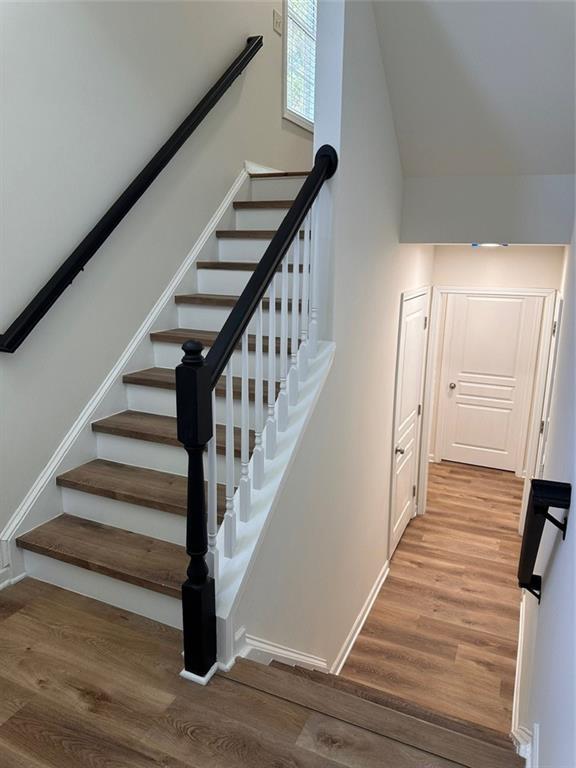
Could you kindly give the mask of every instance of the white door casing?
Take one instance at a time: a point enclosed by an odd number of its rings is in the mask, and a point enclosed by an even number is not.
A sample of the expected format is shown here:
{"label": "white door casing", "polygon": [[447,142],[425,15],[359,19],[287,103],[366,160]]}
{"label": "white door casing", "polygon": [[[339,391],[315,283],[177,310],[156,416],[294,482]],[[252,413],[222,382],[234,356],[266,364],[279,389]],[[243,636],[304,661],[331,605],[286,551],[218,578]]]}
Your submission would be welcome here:
{"label": "white door casing", "polygon": [[418,493],[419,460],[421,439],[422,409],[427,340],[427,322],[429,310],[429,288],[403,295],[401,305],[396,372],[392,456],[391,506],[389,540],[389,557],[394,552],[409,521],[416,514]]}
{"label": "white door casing", "polygon": [[447,294],[444,341],[439,385],[438,434],[440,459],[518,472],[522,472],[544,301],[543,296],[462,291]]}

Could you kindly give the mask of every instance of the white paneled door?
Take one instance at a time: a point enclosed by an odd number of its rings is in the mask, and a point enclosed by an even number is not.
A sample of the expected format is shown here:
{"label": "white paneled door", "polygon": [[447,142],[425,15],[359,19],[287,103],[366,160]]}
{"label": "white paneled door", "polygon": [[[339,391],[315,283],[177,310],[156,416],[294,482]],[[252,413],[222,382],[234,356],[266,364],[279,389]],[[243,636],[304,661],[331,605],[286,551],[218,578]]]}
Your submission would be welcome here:
{"label": "white paneled door", "polygon": [[409,521],[416,513],[417,491],[422,415],[422,405],[427,339],[427,319],[429,303],[429,292],[427,288],[421,293],[404,295],[401,308],[399,339],[397,359],[392,470],[390,543],[390,556],[395,549]]}
{"label": "white paneled door", "polygon": [[439,392],[438,429],[441,459],[519,472],[522,468],[532,396],[544,299],[540,296],[506,295],[472,293],[448,293],[446,301],[445,329]]}

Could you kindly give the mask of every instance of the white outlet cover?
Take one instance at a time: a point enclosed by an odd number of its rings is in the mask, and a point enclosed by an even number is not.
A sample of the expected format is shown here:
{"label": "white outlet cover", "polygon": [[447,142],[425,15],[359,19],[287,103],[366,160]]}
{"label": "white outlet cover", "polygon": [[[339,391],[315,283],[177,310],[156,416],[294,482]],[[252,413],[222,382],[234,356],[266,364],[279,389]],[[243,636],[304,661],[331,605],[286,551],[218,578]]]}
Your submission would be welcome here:
{"label": "white outlet cover", "polygon": [[282,35],[282,20],[283,22],[282,15],[275,9],[273,9],[273,29],[278,35]]}

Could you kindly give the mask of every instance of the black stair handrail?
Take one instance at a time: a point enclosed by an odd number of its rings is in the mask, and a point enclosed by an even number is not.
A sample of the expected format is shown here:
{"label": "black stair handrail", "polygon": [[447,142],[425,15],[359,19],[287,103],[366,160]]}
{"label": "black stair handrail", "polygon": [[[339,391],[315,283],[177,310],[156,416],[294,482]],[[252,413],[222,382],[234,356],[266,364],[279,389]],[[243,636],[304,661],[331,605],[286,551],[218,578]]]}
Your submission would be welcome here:
{"label": "black stair handrail", "polygon": [[266,291],[326,180],[333,176],[339,163],[335,148],[325,144],[316,153],[313,167],[205,358],[202,354],[203,344],[192,339],[183,343],[184,357],[176,372],[177,433],[188,455],[186,550],[189,557],[186,580],[182,587],[184,658],[185,671],[206,681],[217,666],[217,651],[215,585],[207,564],[208,537],[203,458],[204,451],[213,434],[212,392],[264,296]]}
{"label": "black stair handrail", "polygon": [[562,538],[565,539],[567,526],[567,513],[563,521],[559,521],[549,513],[549,507],[568,510],[571,502],[571,484],[546,480],[532,479],[528,502],[518,569],[518,584],[536,597],[540,603],[542,586],[542,576],[533,574],[546,521],[550,522],[562,532]]}
{"label": "black stair handrail", "polygon": [[214,85],[208,91],[168,139],[45,284],[0,338],[0,352],[14,353],[93,256],[195,130],[243,71],[263,45],[263,36],[252,36],[247,38],[245,47]]}
{"label": "black stair handrail", "polygon": [[285,217],[228,317],[206,357],[206,364],[211,370],[211,386],[214,388],[262,299],[291,244],[298,233],[324,182],[335,173],[338,163],[338,157],[334,148],[325,144],[316,153],[314,166]]}

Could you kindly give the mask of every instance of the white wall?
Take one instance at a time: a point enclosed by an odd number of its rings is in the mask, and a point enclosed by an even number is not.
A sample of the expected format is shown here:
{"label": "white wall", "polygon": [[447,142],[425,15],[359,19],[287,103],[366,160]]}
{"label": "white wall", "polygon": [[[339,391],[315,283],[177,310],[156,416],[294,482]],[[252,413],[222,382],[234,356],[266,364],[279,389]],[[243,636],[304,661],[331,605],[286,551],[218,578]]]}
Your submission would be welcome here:
{"label": "white wall", "polygon": [[246,159],[277,168],[304,169],[311,165],[311,134],[281,119],[281,38],[272,32],[272,8],[281,9],[281,2],[241,2],[98,2],[0,3],[2,145],[0,327],[2,332],[239,52],[250,34],[264,34],[264,48],[86,268],[15,355],[0,359],[1,436],[0,441],[1,528],[126,345],[208,221]]}
{"label": "white wall", "polygon": [[562,244],[570,242],[574,223],[575,197],[575,175],[466,176],[405,178],[401,238],[402,242],[468,243],[483,242]]}
{"label": "white wall", "polygon": [[[401,291],[429,284],[432,276],[432,247],[399,245],[402,178],[396,139],[388,98],[371,2],[347,2],[345,8],[341,130],[337,147],[341,161],[330,188],[334,209],[333,250],[331,256],[334,297],[331,334],[337,345],[335,361],[268,529],[238,613],[239,623],[246,626],[248,633],[333,662],[386,561],[388,545],[389,471],[391,451],[395,359]],[[341,13],[342,2],[320,2],[320,15]],[[325,141],[318,122],[316,140],[319,145]],[[321,79],[317,91],[324,92]]]}
{"label": "white wall", "polygon": [[[543,576],[542,602],[537,612],[537,630],[532,681],[532,721],[539,726],[539,748],[533,768],[573,768],[576,764],[576,531],[575,523],[576,495],[576,423],[574,400],[576,385],[576,249],[573,241],[571,246],[564,290],[564,312],[559,342],[558,363],[553,394],[550,432],[546,449],[545,478],[572,483],[573,494],[566,540],[562,543],[560,534],[550,525],[546,526],[543,546],[550,554]],[[563,514],[553,510],[553,514]]]}
{"label": "white wall", "polygon": [[433,281],[436,286],[448,286],[501,288],[510,289],[549,288],[560,289],[564,262],[565,248],[561,246],[509,246],[505,248],[473,248],[469,243],[460,245],[440,245],[435,247]]}

